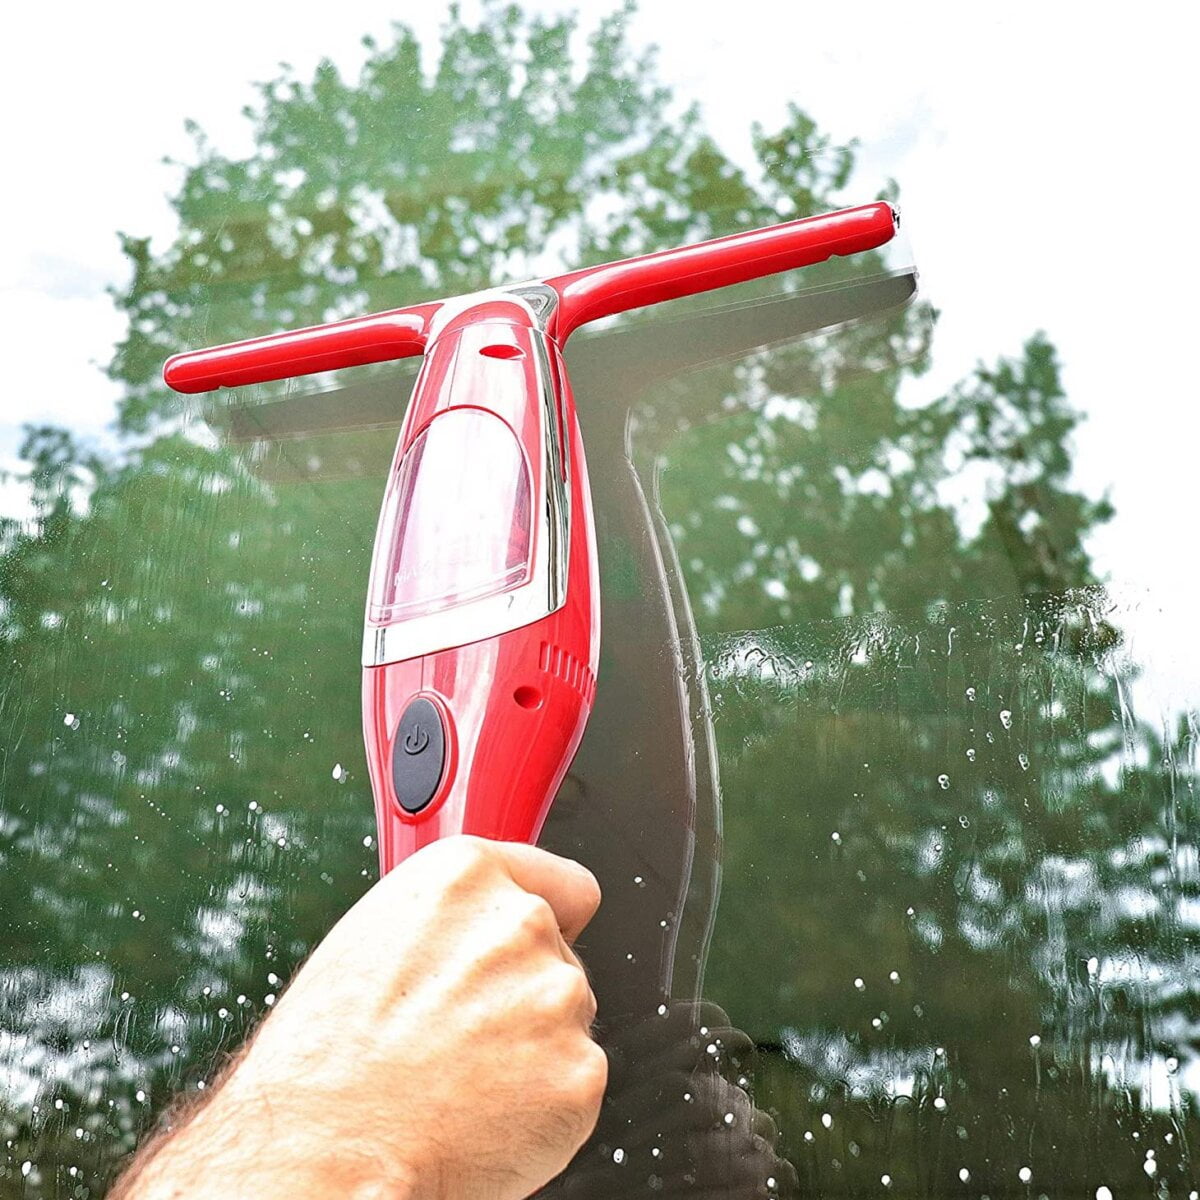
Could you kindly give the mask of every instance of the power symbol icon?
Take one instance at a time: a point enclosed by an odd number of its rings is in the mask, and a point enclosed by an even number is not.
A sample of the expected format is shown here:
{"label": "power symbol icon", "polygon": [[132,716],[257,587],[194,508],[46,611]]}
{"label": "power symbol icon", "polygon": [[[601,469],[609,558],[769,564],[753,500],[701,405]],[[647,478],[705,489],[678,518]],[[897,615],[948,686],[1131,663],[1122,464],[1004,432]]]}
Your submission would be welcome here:
{"label": "power symbol icon", "polygon": [[398,720],[392,740],[391,773],[396,802],[402,812],[412,816],[421,812],[436,795],[446,768],[446,727],[438,708],[426,697],[418,696],[411,699]]}
{"label": "power symbol icon", "polygon": [[407,733],[403,741],[403,747],[406,754],[411,755],[421,754],[428,747],[430,739],[428,734],[421,725],[414,725],[412,729]]}

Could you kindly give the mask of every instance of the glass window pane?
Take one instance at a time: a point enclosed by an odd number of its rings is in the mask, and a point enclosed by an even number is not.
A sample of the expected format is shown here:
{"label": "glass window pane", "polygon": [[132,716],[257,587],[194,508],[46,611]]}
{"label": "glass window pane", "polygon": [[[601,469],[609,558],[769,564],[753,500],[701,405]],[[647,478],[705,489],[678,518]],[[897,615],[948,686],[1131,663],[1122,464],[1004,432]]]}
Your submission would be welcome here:
{"label": "glass window pane", "polygon": [[[101,1197],[128,1152],[178,1097],[200,1100],[308,955],[376,877],[375,822],[361,739],[360,655],[364,592],[380,618],[517,586],[528,570],[535,505],[519,445],[484,415],[440,415],[391,481],[397,559],[369,586],[372,539],[415,366],[397,363],[185,400],[160,386],[162,360],[180,350],[483,289],[873,199],[898,197],[917,254],[897,246],[580,331],[567,348],[595,503],[604,621],[594,713],[541,840],[598,872],[605,902],[580,946],[596,991],[612,1076],[597,1132],[546,1196],[1196,1196],[1199,1087],[1196,955],[1200,905],[1192,468],[1198,420],[1186,367],[1196,249],[1167,219],[1186,206],[1192,41],[1166,22],[1063,15],[965,9],[934,38],[903,14],[795,10],[757,0],[710,45],[668,5],[606,18],[492,8],[398,30],[376,6],[298,12],[254,36],[254,12],[217,3],[203,22],[121,25],[108,15],[24,12],[28,45],[53,45],[70,88],[47,89],[38,55],[16,56],[4,77],[17,169],[0,312],[7,334],[0,464],[0,1197]],[[209,134],[182,144],[174,130],[194,111]],[[1124,233],[1132,223],[1163,229],[1149,250]]]}

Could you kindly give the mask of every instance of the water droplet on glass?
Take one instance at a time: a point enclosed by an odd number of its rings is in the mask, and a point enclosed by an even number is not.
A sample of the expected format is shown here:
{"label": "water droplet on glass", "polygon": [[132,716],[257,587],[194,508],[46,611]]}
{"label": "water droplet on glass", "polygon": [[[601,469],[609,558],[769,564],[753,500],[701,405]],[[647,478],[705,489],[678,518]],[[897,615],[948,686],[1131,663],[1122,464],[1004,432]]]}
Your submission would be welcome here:
{"label": "water droplet on glass", "polygon": [[1166,1058],[1166,1068],[1169,1073],[1173,1074],[1177,1072],[1179,1066],[1178,1059],[1174,1056]]}
{"label": "water droplet on glass", "polygon": [[277,998],[274,993],[269,993],[264,996],[264,1004],[268,1007],[274,1006]]}
{"label": "water droplet on glass", "polygon": [[32,1169],[32,1162],[29,1160],[25,1160],[21,1165],[21,1173],[23,1177],[28,1177]]}
{"label": "water droplet on glass", "polygon": [[814,1141],[814,1134],[810,1131],[805,1131],[804,1136],[804,1140],[810,1143]]}
{"label": "water droplet on glass", "polygon": [[832,1125],[833,1121],[832,1115],[828,1113],[824,1113],[821,1118],[821,1122],[825,1129],[830,1129]]}
{"label": "water droplet on glass", "polygon": [[966,756],[970,762],[974,762],[976,759],[977,753],[974,747],[966,749]]}
{"label": "water droplet on glass", "polygon": [[145,1091],[139,1089],[135,1094],[135,1098],[139,1103],[143,1103],[146,1099],[146,1095]]}
{"label": "water droplet on glass", "polygon": [[1157,1162],[1152,1158],[1147,1158],[1143,1165],[1143,1168],[1148,1177],[1152,1178],[1156,1176],[1157,1172]]}
{"label": "water droplet on glass", "polygon": [[337,762],[332,769],[332,778],[338,782],[344,782],[348,776],[348,774],[340,762]]}
{"label": "water droplet on glass", "polygon": [[1029,770],[1030,761],[1026,753],[1020,753],[1017,759],[1022,770]]}
{"label": "water droplet on glass", "polygon": [[842,840],[839,831],[834,831],[831,835],[831,840],[836,844],[840,845]]}
{"label": "water droplet on glass", "polygon": [[965,694],[968,701],[974,701],[976,698],[976,689],[973,687],[968,687]]}
{"label": "water droplet on glass", "polygon": [[943,790],[947,790],[950,785],[950,779],[948,775],[943,773],[936,778],[939,785]]}
{"label": "water droplet on glass", "polygon": [[734,1113],[730,1112],[724,1114],[723,1121],[726,1126],[732,1126],[734,1122]]}
{"label": "water droplet on glass", "polygon": [[958,1174],[959,1180],[965,1183],[969,1181],[970,1177],[970,1172],[968,1168],[964,1167],[959,1170]]}
{"label": "water droplet on glass", "polygon": [[1039,1035],[1035,1034],[1029,1037],[1029,1044],[1036,1049],[1041,1043],[1041,1039]]}
{"label": "water droplet on glass", "polygon": [[270,985],[277,986],[280,982],[280,978],[275,972],[269,972],[267,975],[267,980]]}
{"label": "water droplet on glass", "polygon": [[369,848],[373,845],[373,839],[372,835],[365,835],[362,841],[363,846]]}
{"label": "water droplet on glass", "polygon": [[774,1189],[777,1185],[777,1180],[773,1176],[767,1178],[765,1182],[768,1189]]}
{"label": "water droplet on glass", "polygon": [[615,1164],[620,1165],[624,1163],[626,1157],[625,1152],[622,1148],[615,1148],[612,1154],[612,1159]]}
{"label": "water droplet on glass", "polygon": [[999,717],[1002,725],[1005,729],[1010,729],[1012,725],[1012,714],[1010,710],[1004,709],[1000,711]]}
{"label": "water droplet on glass", "polygon": [[883,1187],[887,1188],[891,1186],[892,1180],[890,1174],[885,1173],[880,1176],[880,1181]]}
{"label": "water droplet on glass", "polygon": [[1021,1181],[1028,1184],[1032,1178],[1032,1170],[1027,1166],[1022,1166],[1018,1172],[1018,1176]]}
{"label": "water droplet on glass", "polygon": [[889,973],[889,978],[892,983],[898,983],[900,979],[899,972],[894,970]]}
{"label": "water droplet on glass", "polygon": [[940,1096],[934,1098],[933,1103],[934,1108],[939,1111],[944,1111],[947,1107],[947,1102],[945,1098]]}
{"label": "water droplet on glass", "polygon": [[73,713],[67,712],[64,717],[63,722],[65,726],[73,730],[80,728],[80,719]]}
{"label": "water droplet on glass", "polygon": [[644,887],[644,879],[641,875],[637,875],[633,877],[633,882],[639,887]]}
{"label": "water droplet on glass", "polygon": [[657,1009],[658,1015],[665,1017],[668,1013],[668,1006],[665,1004],[660,1004]]}
{"label": "water droplet on glass", "polygon": [[1096,1189],[1095,1196],[1095,1200],[1113,1200],[1113,1193],[1107,1186],[1101,1185]]}
{"label": "water droplet on glass", "polygon": [[853,980],[855,989],[861,991],[865,990],[865,982],[861,977],[857,977]]}
{"label": "water droplet on glass", "polygon": [[961,828],[965,829],[969,828],[970,824],[969,818],[965,814],[959,816],[959,823]]}

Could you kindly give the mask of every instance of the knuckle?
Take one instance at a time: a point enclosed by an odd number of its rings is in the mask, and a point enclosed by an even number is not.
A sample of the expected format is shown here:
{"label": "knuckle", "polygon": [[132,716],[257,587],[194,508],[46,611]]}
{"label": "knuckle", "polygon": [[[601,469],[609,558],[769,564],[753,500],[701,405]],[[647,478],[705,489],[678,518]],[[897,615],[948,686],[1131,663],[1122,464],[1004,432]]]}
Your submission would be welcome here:
{"label": "knuckle", "polygon": [[437,870],[444,886],[451,890],[474,882],[485,871],[488,861],[486,846],[481,839],[465,835],[457,835],[439,840],[426,848],[419,853],[427,856],[426,861]]}
{"label": "knuckle", "polygon": [[542,983],[543,1002],[553,1017],[574,1019],[588,1008],[592,997],[591,989],[582,971],[565,963],[559,963]]}
{"label": "knuckle", "polygon": [[531,941],[541,942],[557,937],[558,927],[554,911],[546,900],[539,896],[524,892],[514,901],[515,913],[515,927],[520,934]]}
{"label": "knuckle", "polygon": [[585,1014],[585,1023],[590,1028],[596,1020],[598,1012],[598,1003],[594,992],[586,978],[584,978],[585,988],[584,1008]]}
{"label": "knuckle", "polygon": [[607,1087],[609,1068],[607,1056],[596,1042],[588,1038],[581,1053],[576,1073],[576,1089],[579,1103],[583,1110],[594,1117],[603,1099]]}

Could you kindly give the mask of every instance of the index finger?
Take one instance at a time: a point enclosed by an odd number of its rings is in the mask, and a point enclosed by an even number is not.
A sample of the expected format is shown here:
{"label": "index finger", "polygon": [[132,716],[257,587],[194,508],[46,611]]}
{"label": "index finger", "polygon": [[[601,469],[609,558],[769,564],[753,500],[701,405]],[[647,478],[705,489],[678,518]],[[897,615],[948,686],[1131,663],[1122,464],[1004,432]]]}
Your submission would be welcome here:
{"label": "index finger", "polygon": [[523,843],[497,842],[493,845],[513,881],[524,890],[542,897],[549,903],[554,912],[564,939],[569,943],[575,940],[593,917],[601,902],[601,892],[595,876],[585,867],[575,861]]}

